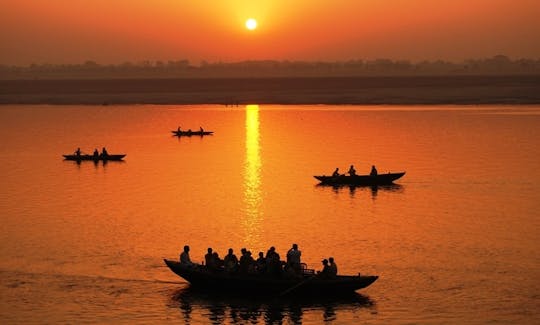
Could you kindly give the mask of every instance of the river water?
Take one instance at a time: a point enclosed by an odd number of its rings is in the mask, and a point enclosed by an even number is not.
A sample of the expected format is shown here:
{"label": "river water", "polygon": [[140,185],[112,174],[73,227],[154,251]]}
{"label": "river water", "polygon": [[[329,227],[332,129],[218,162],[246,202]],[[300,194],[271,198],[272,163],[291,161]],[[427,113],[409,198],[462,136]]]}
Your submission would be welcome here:
{"label": "river water", "polygon": [[[63,323],[310,324],[467,323],[540,323],[540,106],[234,106],[48,106],[0,105],[0,276],[0,319],[4,324]],[[227,249],[247,247],[255,254],[275,245],[282,258],[293,242],[299,245],[304,263],[320,270],[322,258],[335,257],[341,274],[374,274],[380,277],[373,285],[346,299],[330,300],[324,297],[269,299],[207,295],[190,291],[185,281],[168,270],[161,259],[177,257],[184,244],[190,244],[192,260],[201,261],[208,246],[224,255]],[[406,175],[389,188],[335,188],[318,186],[312,175],[329,174],[337,167],[344,173],[352,163],[360,175],[376,165],[379,172],[406,171]],[[109,153],[127,153],[124,163],[69,162],[60,155],[74,152],[78,146],[84,153],[106,146]],[[216,131],[212,137],[173,138],[170,131],[178,127]]]}

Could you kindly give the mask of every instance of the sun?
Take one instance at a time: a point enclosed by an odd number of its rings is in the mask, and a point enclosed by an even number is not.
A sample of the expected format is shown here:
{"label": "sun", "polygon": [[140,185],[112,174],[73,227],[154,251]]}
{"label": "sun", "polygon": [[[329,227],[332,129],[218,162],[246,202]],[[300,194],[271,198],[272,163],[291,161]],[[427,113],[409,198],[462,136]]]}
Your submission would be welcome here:
{"label": "sun", "polygon": [[250,18],[246,20],[245,25],[248,30],[255,30],[257,27],[257,21],[255,19],[251,18]]}

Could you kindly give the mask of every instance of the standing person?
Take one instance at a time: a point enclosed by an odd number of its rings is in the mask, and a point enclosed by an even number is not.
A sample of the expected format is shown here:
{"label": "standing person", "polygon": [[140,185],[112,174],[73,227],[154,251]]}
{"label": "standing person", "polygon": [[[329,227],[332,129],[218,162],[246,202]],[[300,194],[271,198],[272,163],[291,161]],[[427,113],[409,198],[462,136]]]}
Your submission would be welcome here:
{"label": "standing person", "polygon": [[190,248],[187,244],[186,246],[185,244],[183,252],[180,255],[180,263],[183,265],[192,266],[193,264],[191,261],[189,254]]}
{"label": "standing person", "polygon": [[329,257],[328,262],[329,260],[329,273],[330,277],[336,277],[337,275],[338,269],[333,257]]}
{"label": "standing person", "polygon": [[205,261],[207,268],[211,269],[215,267],[213,252],[212,248],[208,248],[207,250],[207,254],[205,256]]}
{"label": "standing person", "polygon": [[350,176],[355,176],[356,174],[356,170],[355,170],[353,165],[351,165],[348,172]]}
{"label": "standing person", "polygon": [[287,253],[287,267],[292,269],[296,274],[300,274],[301,272],[301,260],[300,262],[301,256],[301,252],[298,248],[298,244],[293,244],[291,248]]}
{"label": "standing person", "polygon": [[378,173],[376,167],[373,165],[372,164],[371,173],[370,171],[370,176],[377,176]]}

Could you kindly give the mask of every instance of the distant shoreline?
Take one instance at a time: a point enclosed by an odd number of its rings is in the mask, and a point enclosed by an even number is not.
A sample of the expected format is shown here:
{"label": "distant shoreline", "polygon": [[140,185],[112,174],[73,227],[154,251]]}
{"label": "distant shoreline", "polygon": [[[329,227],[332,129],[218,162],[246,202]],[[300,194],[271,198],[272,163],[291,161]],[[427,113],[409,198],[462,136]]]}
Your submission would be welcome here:
{"label": "distant shoreline", "polygon": [[413,104],[422,105],[435,104],[464,105],[489,104],[540,104],[540,75],[521,75],[517,76],[457,76],[339,77],[234,78],[194,79],[111,79],[79,80],[0,80],[0,104],[51,104],[55,105],[70,104],[105,105],[126,104],[221,104],[225,105],[262,104],[323,104],[342,105]]}

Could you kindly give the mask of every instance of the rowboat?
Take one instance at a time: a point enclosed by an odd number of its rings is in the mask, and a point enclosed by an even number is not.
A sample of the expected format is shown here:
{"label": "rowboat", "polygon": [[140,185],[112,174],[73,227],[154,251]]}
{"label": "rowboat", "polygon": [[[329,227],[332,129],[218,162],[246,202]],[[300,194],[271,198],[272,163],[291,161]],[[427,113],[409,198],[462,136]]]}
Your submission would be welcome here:
{"label": "rowboat", "polygon": [[198,136],[211,135],[215,132],[211,131],[184,131],[172,130],[174,131],[170,131],[176,136]]}
{"label": "rowboat", "polygon": [[125,154],[120,154],[96,155],[83,154],[79,155],[75,154],[69,154],[67,155],[63,155],[63,156],[65,160],[78,161],[120,161],[127,155]]}
{"label": "rowboat", "polygon": [[296,277],[284,275],[279,276],[263,274],[251,274],[229,273],[222,270],[211,270],[202,265],[186,265],[176,261],[164,259],[165,264],[176,274],[189,282],[192,287],[209,291],[222,293],[231,292],[240,292],[258,295],[264,295],[313,294],[340,295],[353,293],[357,290],[367,287],[377,280],[379,276],[372,276],[358,275],[354,276],[348,275],[338,275],[334,277],[322,277],[311,272],[303,272],[301,276]]}
{"label": "rowboat", "polygon": [[326,175],[318,176],[313,176],[318,180],[325,185],[345,185],[364,186],[368,186],[387,185],[391,184],[396,180],[400,178],[405,175],[405,172],[399,172],[397,173],[392,173],[372,175],[352,175],[324,176]]}

